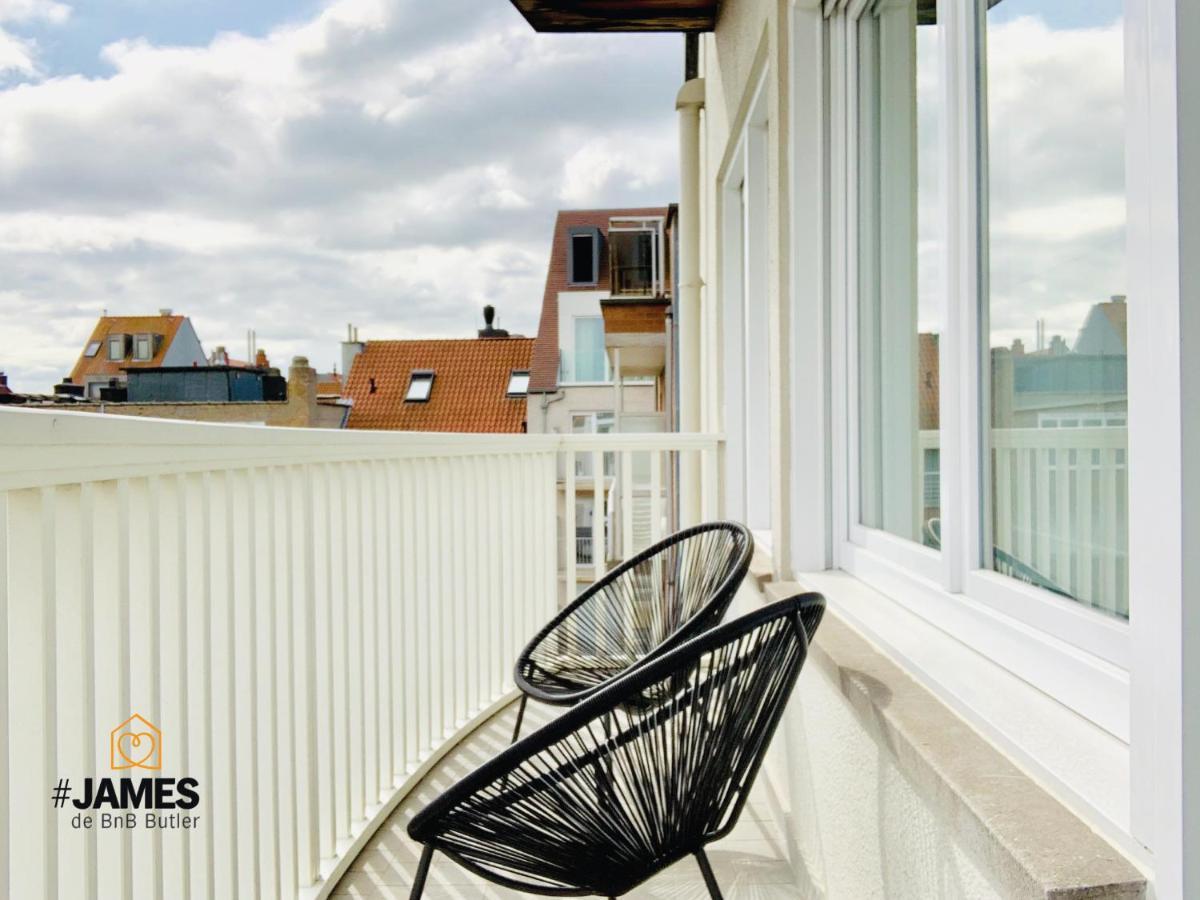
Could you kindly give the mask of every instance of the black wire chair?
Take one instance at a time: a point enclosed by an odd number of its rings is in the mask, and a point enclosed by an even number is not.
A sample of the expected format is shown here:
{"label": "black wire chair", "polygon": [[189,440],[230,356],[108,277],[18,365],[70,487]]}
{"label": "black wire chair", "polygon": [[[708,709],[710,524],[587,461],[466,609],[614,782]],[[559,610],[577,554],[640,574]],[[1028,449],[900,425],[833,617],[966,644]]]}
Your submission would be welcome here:
{"label": "black wire chair", "polygon": [[573,705],[590,696],[614,678],[653,657],[667,651],[720,622],[748,570],[753,550],[753,536],[743,525],[732,522],[711,522],[679,531],[629,559],[587,588],[532,639],[517,660],[514,677],[522,696],[512,740],[517,741],[529,697],[554,705]]}
{"label": "black wire chair", "polygon": [[[434,851],[441,851],[466,869],[502,886],[539,894],[621,896],[651,876],[688,855],[695,855],[713,900],[722,897],[703,847],[729,833],[736,824],[823,614],[826,603],[820,594],[808,593],[782,601],[711,630],[627,674],[502,753],[434,800],[410,822],[407,833],[424,847],[409,900],[420,898]],[[664,698],[653,710],[630,710],[628,701],[650,692]]]}

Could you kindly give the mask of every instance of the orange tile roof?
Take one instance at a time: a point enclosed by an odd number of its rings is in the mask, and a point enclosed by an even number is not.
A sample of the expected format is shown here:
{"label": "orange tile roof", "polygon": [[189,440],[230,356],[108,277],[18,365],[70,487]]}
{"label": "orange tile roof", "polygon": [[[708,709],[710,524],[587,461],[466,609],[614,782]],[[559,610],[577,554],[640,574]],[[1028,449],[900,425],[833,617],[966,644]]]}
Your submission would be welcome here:
{"label": "orange tile roof", "polygon": [[343,387],[343,380],[341,374],[334,372],[317,374],[317,391],[318,395],[336,394],[341,395]]}
{"label": "orange tile roof", "polygon": [[[367,341],[364,350],[354,360],[343,395],[353,401],[347,428],[450,432],[518,433],[524,430],[527,398],[506,396],[512,370],[530,370],[534,339],[514,338]],[[436,374],[428,402],[405,402],[413,370],[431,370]]]}
{"label": "orange tile roof", "polygon": [[[82,384],[88,376],[104,376],[113,377],[121,375],[123,369],[161,366],[174,338],[187,317],[174,315],[170,316],[153,315],[132,317],[122,316],[104,316],[99,319],[90,337],[84,346],[84,351],[93,342],[99,341],[101,345],[96,355],[90,358],[81,353],[70,375],[71,380],[76,384]],[[151,334],[162,335],[163,339],[157,351],[149,361],[135,361],[130,358],[119,360],[108,360],[106,340],[110,334]]]}
{"label": "orange tile roof", "polygon": [[[558,294],[567,290],[608,292],[610,288],[610,275],[607,237],[610,218],[669,217],[670,207],[559,211],[555,221],[550,258],[532,367],[530,390],[534,392],[552,392],[557,390],[559,367]],[[571,286],[568,281],[568,238],[572,227],[596,227],[605,238],[601,246],[597,284],[582,286]],[[671,260],[667,258],[668,274]]]}

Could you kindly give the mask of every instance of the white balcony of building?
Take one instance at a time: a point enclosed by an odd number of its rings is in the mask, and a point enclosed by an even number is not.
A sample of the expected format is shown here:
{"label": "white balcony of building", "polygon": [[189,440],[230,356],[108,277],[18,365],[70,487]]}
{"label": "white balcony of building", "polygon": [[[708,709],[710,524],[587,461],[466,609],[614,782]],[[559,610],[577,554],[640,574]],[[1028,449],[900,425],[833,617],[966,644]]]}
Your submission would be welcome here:
{"label": "white balcony of building", "polygon": [[[359,897],[407,894],[400,870],[371,876],[405,814],[472,760],[490,752],[514,694],[512,672],[519,650],[558,611],[560,558],[571,582],[606,539],[601,516],[585,534],[568,515],[577,483],[613,495],[618,529],[606,562],[633,555],[634,480],[604,479],[605,453],[620,471],[645,473],[648,540],[662,537],[669,522],[667,480],[679,456],[694,458],[705,475],[702,507],[716,517],[718,437],[703,435],[651,434],[489,436],[275,429],[0,410],[0,663],[0,722],[8,739],[0,766],[0,892],[9,897],[323,897],[344,889]],[[65,778],[80,792],[85,778],[114,775],[110,733],[135,712],[161,732],[162,775],[199,781],[198,822],[187,830],[74,828],[73,809],[52,806],[51,789]]]}
{"label": "white balcony of building", "polygon": [[[606,453],[618,472],[645,472],[651,540],[678,521],[669,475],[683,464],[699,472],[701,518],[718,518],[724,508],[720,437],[700,434],[458,435],[316,431],[121,419],[69,413],[0,411],[0,672],[0,720],[9,738],[0,764],[0,884],[10,897],[404,897],[410,890],[419,851],[404,829],[415,811],[507,745],[515,712],[512,671],[519,650],[560,605],[561,565],[570,585],[609,540],[607,565],[636,551],[635,479],[605,479],[617,528],[595,516],[583,530],[562,500],[604,478]],[[1145,881],[1110,846],[850,625],[864,591],[848,576],[827,572],[820,587],[840,602],[823,625],[744,814],[731,834],[708,849],[726,897],[849,897],[863,865],[875,866],[886,897],[916,896],[913,886],[939,881],[946,896],[1141,897]],[[159,730],[162,776],[196,778],[200,800],[191,829],[82,829],[50,802],[55,785],[113,774],[109,733],[135,712]],[[491,898],[510,893],[440,859],[430,872],[426,896]],[[635,889],[636,897],[702,897],[708,892],[693,859],[684,859]],[[759,559],[729,616],[802,588],[772,579],[771,564]],[[1034,453],[1010,468],[1020,478],[1043,478]],[[531,703],[530,722],[543,723],[554,713]]]}

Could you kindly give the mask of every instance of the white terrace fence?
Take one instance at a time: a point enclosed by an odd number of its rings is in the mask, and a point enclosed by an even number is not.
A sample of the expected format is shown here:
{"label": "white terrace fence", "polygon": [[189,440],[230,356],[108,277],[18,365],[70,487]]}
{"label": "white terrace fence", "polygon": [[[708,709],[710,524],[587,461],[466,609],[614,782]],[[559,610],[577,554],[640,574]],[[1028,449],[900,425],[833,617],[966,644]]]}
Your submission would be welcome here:
{"label": "white terrace fence", "polygon": [[[555,611],[560,546],[574,569],[575,515],[558,516],[560,495],[573,495],[574,478],[559,486],[557,472],[575,472],[573,454],[616,452],[626,468],[648,465],[656,488],[679,458],[700,473],[705,515],[717,510],[717,438],[697,435],[450,435],[301,431],[8,410],[0,416],[0,728],[0,897],[209,898],[325,896],[371,830],[451,738],[508,699],[518,649]],[[82,797],[85,777],[194,777],[199,784],[196,828],[148,830],[142,809],[132,829],[74,828],[72,803],[56,809],[51,794],[67,779],[73,800]],[[112,731],[137,713],[160,730],[161,771],[113,770]]]}
{"label": "white terrace fence", "polygon": [[[1006,573],[1061,591],[1091,606],[1128,617],[1127,520],[1127,432],[1125,427],[1089,427],[1085,428],[996,428],[991,431],[991,463],[994,475],[992,532],[995,549],[1014,562],[999,568],[1020,568]],[[920,448],[927,452],[939,448],[938,431],[920,431]],[[925,497],[936,491],[938,469],[925,469]]]}

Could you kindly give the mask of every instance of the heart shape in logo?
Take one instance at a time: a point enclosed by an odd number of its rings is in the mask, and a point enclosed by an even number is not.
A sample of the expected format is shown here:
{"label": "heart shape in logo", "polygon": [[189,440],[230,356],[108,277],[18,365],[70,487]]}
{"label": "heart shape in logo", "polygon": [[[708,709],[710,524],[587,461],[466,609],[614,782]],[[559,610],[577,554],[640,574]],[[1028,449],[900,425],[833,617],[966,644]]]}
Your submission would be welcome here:
{"label": "heart shape in logo", "polygon": [[150,732],[131,733],[127,732],[119,735],[117,743],[117,750],[130,768],[142,766],[151,760],[156,748],[155,738]]}

